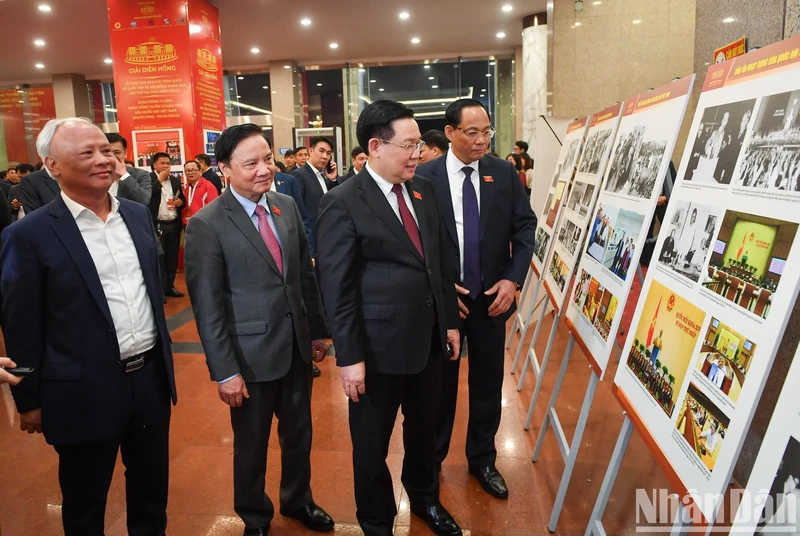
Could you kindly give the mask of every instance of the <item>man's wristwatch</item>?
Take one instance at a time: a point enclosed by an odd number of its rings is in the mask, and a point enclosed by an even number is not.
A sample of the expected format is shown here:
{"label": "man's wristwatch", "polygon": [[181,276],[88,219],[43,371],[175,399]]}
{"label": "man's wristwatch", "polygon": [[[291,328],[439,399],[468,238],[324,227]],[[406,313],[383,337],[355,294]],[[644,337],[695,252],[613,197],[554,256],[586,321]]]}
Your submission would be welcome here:
{"label": "man's wristwatch", "polygon": [[513,283],[516,291],[520,291],[522,287],[521,286],[520,284],[515,281]]}

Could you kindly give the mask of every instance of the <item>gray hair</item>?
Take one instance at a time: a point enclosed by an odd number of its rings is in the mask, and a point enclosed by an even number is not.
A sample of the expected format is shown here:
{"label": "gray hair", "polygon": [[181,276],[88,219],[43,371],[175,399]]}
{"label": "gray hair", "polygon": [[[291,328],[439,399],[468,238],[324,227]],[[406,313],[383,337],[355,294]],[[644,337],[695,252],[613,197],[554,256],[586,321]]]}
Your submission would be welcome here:
{"label": "gray hair", "polygon": [[50,152],[52,141],[58,129],[63,125],[70,122],[84,122],[94,126],[94,125],[89,119],[81,117],[71,117],[65,118],[52,119],[47,122],[38,136],[36,142],[37,153],[43,162],[47,156],[50,156]]}

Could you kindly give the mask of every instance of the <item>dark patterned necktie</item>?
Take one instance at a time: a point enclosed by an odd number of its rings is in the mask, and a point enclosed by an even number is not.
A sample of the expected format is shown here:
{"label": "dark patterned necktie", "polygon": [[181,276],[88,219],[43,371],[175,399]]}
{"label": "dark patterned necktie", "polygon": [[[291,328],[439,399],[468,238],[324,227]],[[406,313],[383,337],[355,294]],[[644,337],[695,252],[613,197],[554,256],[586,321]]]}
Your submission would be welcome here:
{"label": "dark patterned necktie", "polygon": [[464,250],[464,270],[463,284],[470,292],[469,296],[475,300],[482,290],[481,264],[480,257],[480,221],[477,195],[471,179],[474,169],[470,167],[463,167],[465,178],[463,184],[463,204]]}

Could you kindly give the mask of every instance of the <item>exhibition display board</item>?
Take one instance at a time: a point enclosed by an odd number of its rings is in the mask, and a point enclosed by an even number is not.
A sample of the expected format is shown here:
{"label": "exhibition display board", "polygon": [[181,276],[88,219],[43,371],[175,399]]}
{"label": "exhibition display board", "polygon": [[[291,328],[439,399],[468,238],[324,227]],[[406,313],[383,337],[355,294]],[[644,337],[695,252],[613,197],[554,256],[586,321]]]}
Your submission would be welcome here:
{"label": "exhibition display board", "polygon": [[706,520],[713,520],[721,493],[727,485],[759,399],[798,290],[800,261],[796,238],[800,214],[800,36],[709,67],[664,223],[634,316],[612,389],[679,494],[689,495]]}
{"label": "exhibition display board", "polygon": [[532,260],[534,269],[541,276],[544,269],[544,264],[552,247],[552,238],[564,203],[568,196],[573,173],[577,161],[580,155],[582,144],[589,120],[588,116],[571,123],[567,129],[552,178],[547,197],[541,211],[536,236],[534,254]]}
{"label": "exhibition display board", "polygon": [[589,220],[592,216],[599,189],[599,185],[603,177],[621,116],[622,102],[607,109],[594,114],[591,118],[585,144],[577,168],[574,180],[561,212],[550,252],[544,265],[544,283],[555,307],[559,310],[563,309],[569,287],[584,240]]}
{"label": "exhibition display board", "polygon": [[641,252],[676,141],[694,80],[692,75],[627,100],[596,205],[590,217],[589,231],[567,308],[567,324],[600,378],[604,375]]}

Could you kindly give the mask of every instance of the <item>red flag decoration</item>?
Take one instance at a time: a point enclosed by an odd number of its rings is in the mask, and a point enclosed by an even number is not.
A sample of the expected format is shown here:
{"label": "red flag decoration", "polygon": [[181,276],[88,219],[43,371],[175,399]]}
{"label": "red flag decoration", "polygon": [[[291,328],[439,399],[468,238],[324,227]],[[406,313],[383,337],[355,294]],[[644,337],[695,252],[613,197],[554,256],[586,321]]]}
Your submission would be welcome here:
{"label": "red flag decoration", "polygon": [[736,257],[738,261],[741,257],[743,253],[746,241],[747,236],[746,232],[743,236],[743,238],[742,243],[738,251]]}
{"label": "red flag decoration", "polygon": [[656,322],[660,308],[661,298],[660,299],[655,314],[651,322],[645,347],[649,347],[651,345],[653,338]]}

